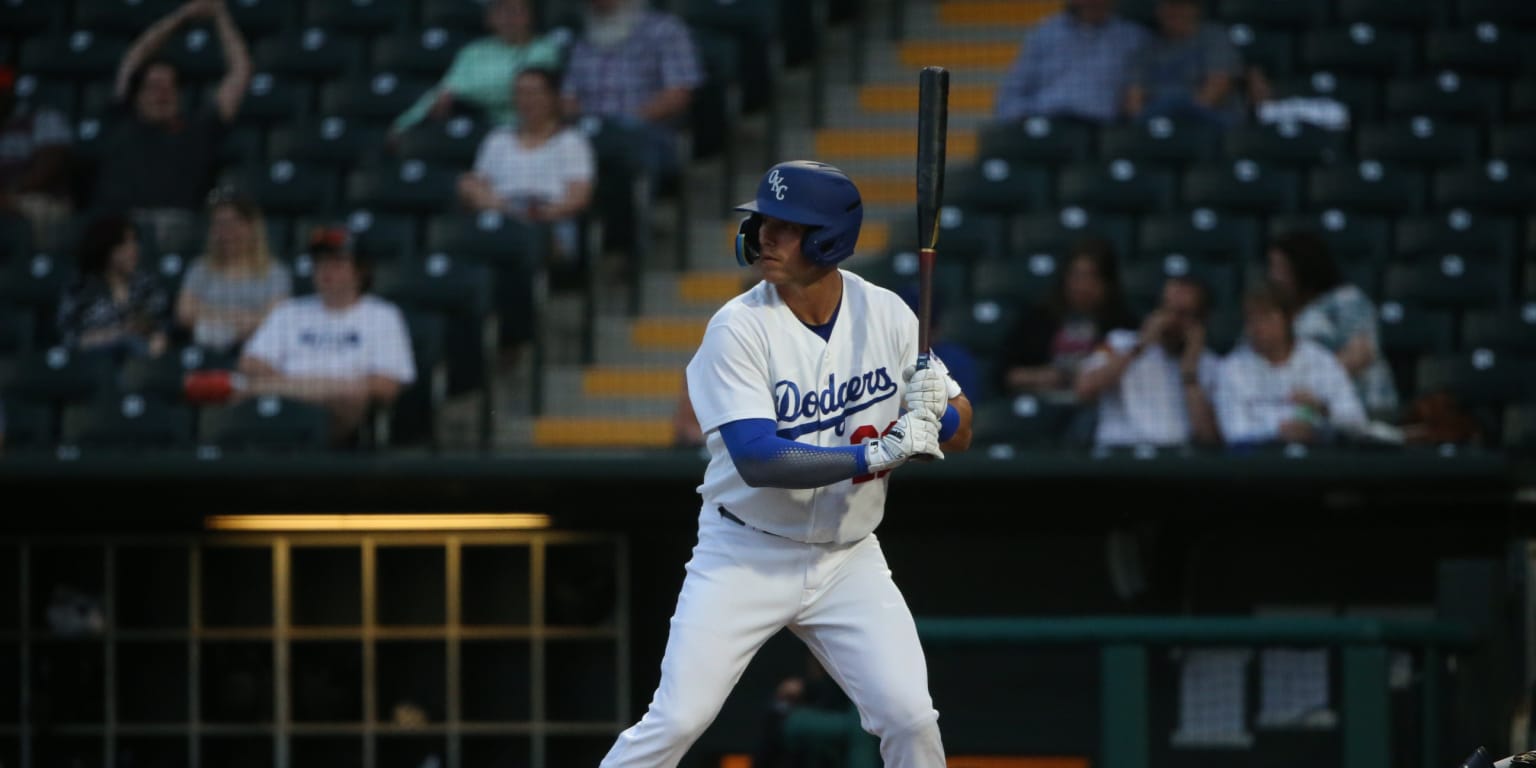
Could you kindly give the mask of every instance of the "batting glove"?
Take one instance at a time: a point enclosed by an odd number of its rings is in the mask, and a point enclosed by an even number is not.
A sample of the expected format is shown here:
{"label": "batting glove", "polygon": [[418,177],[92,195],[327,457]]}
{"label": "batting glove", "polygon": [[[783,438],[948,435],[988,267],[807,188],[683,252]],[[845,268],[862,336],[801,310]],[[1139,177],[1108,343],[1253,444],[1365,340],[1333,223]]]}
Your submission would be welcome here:
{"label": "batting glove", "polygon": [[940,424],[923,410],[905,413],[881,438],[868,440],[864,443],[867,468],[871,472],[885,471],[900,466],[918,454],[926,454],[936,459],[944,459],[938,436]]}
{"label": "batting glove", "polygon": [[910,412],[925,412],[932,415],[935,421],[942,419],[948,407],[946,373],[931,366],[918,371],[915,365],[906,368],[903,373],[903,377],[907,384],[904,400],[906,410]]}

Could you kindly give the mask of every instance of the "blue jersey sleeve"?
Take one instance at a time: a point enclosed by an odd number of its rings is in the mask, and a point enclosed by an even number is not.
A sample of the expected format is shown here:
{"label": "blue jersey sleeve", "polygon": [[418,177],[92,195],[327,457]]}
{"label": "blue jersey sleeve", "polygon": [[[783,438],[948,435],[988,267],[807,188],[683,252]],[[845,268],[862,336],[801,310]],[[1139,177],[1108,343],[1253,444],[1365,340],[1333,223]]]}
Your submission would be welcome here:
{"label": "blue jersey sleeve", "polygon": [[741,419],[720,426],[720,433],[738,472],[748,486],[796,489],[820,487],[868,473],[863,445],[823,447],[804,444],[778,436],[775,432],[775,422],[770,419]]}

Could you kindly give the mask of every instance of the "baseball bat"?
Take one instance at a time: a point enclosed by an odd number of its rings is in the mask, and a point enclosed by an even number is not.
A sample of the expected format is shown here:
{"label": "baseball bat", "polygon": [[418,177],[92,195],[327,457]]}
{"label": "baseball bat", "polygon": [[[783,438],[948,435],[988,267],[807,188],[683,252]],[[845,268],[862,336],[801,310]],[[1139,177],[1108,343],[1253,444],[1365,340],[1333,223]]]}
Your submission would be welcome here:
{"label": "baseball bat", "polygon": [[945,67],[927,66],[920,71],[919,88],[916,184],[919,254],[919,299],[918,304],[919,338],[918,369],[928,367],[932,318],[932,296],[940,213],[942,205],[946,155],[949,73]]}

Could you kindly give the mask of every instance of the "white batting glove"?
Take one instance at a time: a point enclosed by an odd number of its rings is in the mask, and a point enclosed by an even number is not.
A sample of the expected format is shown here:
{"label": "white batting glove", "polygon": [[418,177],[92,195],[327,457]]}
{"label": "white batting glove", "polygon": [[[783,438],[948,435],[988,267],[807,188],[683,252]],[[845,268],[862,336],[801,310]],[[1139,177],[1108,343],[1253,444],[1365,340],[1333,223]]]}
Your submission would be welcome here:
{"label": "white batting glove", "polygon": [[939,446],[940,423],[923,411],[913,411],[905,414],[880,438],[865,441],[866,463],[870,472],[877,472],[895,468],[919,454],[926,454],[936,459],[943,459],[944,455]]}
{"label": "white batting glove", "polygon": [[903,371],[903,377],[907,384],[904,400],[906,410],[910,412],[916,411],[930,413],[935,420],[941,420],[946,412],[948,404],[946,373],[931,366],[919,371],[914,364]]}

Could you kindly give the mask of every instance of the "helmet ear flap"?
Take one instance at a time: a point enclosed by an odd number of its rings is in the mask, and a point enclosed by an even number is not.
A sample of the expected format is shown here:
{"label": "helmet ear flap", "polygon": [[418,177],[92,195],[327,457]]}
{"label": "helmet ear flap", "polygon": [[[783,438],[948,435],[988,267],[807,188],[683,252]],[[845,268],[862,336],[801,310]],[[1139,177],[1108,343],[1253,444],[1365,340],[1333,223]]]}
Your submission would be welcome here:
{"label": "helmet ear flap", "polygon": [[762,217],[756,213],[752,213],[741,220],[735,242],[735,254],[739,265],[748,266],[755,262],[760,256],[760,245],[759,234],[762,223]]}

